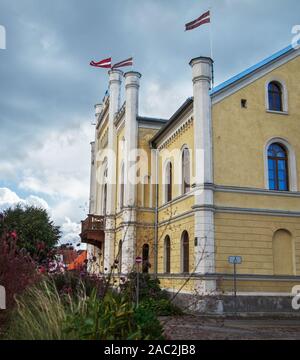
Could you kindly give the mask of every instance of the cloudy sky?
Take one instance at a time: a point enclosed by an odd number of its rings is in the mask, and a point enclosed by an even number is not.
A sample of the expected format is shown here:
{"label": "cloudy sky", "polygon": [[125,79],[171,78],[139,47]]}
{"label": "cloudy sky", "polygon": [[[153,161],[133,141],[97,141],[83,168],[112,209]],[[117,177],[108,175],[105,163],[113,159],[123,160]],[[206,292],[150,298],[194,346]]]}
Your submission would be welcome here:
{"label": "cloudy sky", "polygon": [[184,24],[194,19],[211,6],[213,19],[212,30],[216,84],[220,83],[229,77],[290,44],[293,36],[291,32],[293,26],[300,23],[300,2],[295,0],[157,0],[0,0],[0,24],[6,28],[7,40],[7,50],[0,50],[0,209],[21,202],[46,207],[55,222],[63,227],[64,241],[77,240],[80,220],[86,216],[89,191],[89,144],[93,137],[94,104],[100,102],[107,88],[107,75],[105,71],[88,66],[90,60],[99,60],[111,55],[116,62],[131,56],[135,59],[134,69],[142,73],[140,113],[147,116],[169,117],[187,97],[192,96],[191,72],[188,64],[190,59],[197,56],[210,54],[208,25],[190,32],[184,32]]}

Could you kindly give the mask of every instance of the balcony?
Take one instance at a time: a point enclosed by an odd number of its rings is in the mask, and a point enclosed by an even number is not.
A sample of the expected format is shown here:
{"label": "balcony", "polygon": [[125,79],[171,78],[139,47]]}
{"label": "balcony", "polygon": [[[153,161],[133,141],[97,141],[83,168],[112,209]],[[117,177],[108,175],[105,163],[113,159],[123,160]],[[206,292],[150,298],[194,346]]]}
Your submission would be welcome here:
{"label": "balcony", "polygon": [[105,219],[103,216],[93,215],[88,215],[88,217],[86,220],[82,221],[82,228],[80,236],[82,242],[88,244],[93,245],[99,248],[103,248],[104,237]]}

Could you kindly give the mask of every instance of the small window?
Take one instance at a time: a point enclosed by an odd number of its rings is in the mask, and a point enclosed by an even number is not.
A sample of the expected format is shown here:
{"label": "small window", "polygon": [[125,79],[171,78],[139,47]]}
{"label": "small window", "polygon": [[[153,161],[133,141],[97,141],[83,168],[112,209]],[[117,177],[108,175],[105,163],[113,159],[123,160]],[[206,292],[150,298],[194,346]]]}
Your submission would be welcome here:
{"label": "small window", "polygon": [[282,112],[283,110],[283,102],[282,87],[280,83],[274,81],[269,83],[268,89],[269,109],[269,110],[274,111]]}
{"label": "small window", "polygon": [[149,271],[150,265],[151,267],[149,260],[149,246],[148,244],[144,244],[143,246],[142,253],[142,257],[143,261],[142,265],[143,273],[148,273]]}
{"label": "small window", "polygon": [[165,273],[170,274],[171,268],[171,244],[170,237],[168,236],[166,236],[165,241]]}
{"label": "small window", "polygon": [[190,153],[188,149],[186,148],[185,148],[182,153],[182,177],[183,185],[182,183],[183,189],[183,194],[185,194],[189,192],[190,190]]}
{"label": "small window", "polygon": [[247,103],[247,99],[241,99],[241,107],[245,109],[248,107]]}
{"label": "small window", "polygon": [[166,199],[165,197],[166,202],[170,202],[172,199],[172,164],[173,163],[169,162],[166,167],[166,177],[165,175],[166,181],[165,187]]}
{"label": "small window", "polygon": [[125,179],[124,168],[124,164],[123,162],[121,169],[121,177],[120,182],[121,180],[120,187],[120,208],[123,209],[124,205],[124,189],[125,191],[124,187]]}
{"label": "small window", "polygon": [[269,146],[268,153],[268,164],[269,186],[269,190],[284,191],[289,191],[288,160],[288,156],[287,151],[284,146],[278,143],[274,143]]}
{"label": "small window", "polygon": [[189,273],[189,236],[186,230],[182,235],[182,269],[183,273]]}

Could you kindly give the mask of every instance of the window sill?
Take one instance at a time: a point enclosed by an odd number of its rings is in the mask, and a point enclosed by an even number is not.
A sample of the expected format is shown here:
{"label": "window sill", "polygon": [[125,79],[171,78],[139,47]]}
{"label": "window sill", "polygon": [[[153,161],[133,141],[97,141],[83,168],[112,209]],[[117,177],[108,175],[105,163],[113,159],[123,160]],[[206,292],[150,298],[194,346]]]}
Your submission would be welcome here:
{"label": "window sill", "polygon": [[281,115],[288,115],[290,114],[286,111],[278,111],[270,110],[266,110],[267,113]]}

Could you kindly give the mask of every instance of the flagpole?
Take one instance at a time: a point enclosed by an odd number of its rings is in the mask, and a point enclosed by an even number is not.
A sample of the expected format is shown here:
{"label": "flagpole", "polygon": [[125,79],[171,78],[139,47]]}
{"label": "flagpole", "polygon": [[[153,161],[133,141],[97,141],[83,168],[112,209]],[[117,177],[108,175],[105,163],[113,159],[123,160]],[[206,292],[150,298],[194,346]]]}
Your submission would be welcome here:
{"label": "flagpole", "polygon": [[[214,60],[213,55],[213,45],[212,22],[213,17],[212,14],[212,7],[209,8],[210,14],[210,19],[209,30],[210,46],[211,59]],[[213,69],[212,80],[212,87],[214,87],[214,71]]]}

